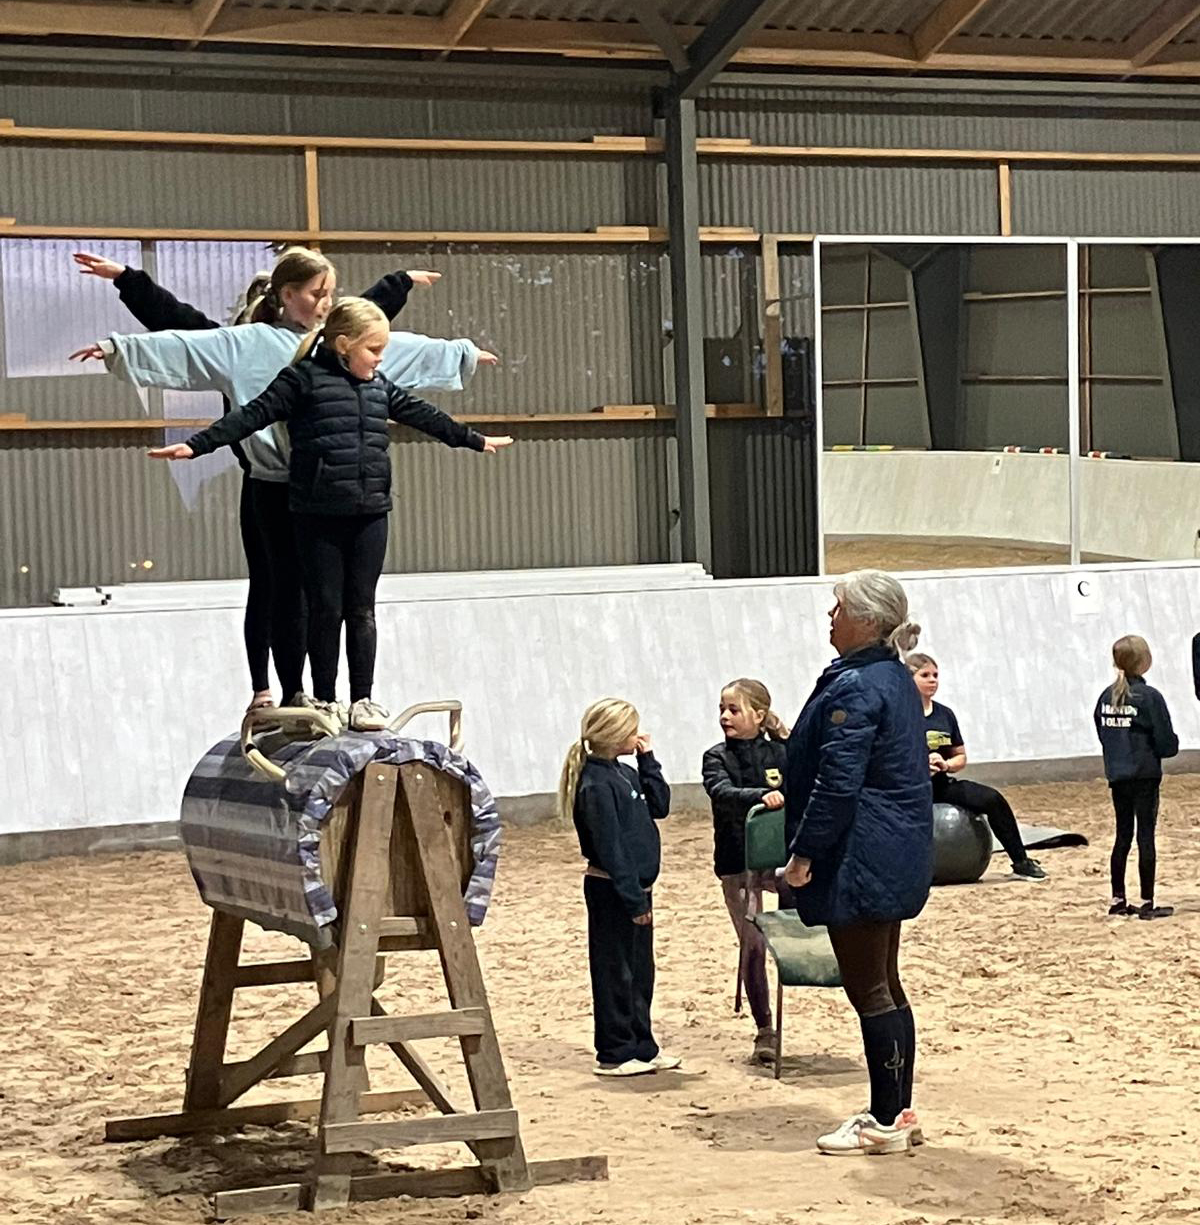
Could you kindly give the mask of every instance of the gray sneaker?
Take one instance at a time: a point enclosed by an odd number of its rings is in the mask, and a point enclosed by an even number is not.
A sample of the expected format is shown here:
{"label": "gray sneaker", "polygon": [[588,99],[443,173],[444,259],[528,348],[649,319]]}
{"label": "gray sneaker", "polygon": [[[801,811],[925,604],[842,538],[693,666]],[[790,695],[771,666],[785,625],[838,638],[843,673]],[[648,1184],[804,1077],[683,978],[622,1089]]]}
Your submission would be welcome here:
{"label": "gray sneaker", "polygon": [[391,714],[381,705],[366,697],[354,702],[349,711],[349,725],[352,730],[362,732],[387,730],[391,720]]}
{"label": "gray sneaker", "polygon": [[314,708],[314,701],[307,694],[302,691],[297,691],[286,704],[290,708],[310,709]]}

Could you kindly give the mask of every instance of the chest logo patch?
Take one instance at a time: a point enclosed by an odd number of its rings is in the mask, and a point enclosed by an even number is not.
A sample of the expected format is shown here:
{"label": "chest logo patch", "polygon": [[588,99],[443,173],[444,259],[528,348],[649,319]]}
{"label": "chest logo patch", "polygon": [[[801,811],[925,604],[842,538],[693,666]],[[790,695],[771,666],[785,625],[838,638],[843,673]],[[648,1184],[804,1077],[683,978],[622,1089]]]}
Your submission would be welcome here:
{"label": "chest logo patch", "polygon": [[844,724],[847,718],[847,714],[845,710],[841,709],[835,709],[830,716],[830,720],[833,725],[838,726]]}
{"label": "chest logo patch", "polygon": [[778,787],[782,785],[783,780],[781,770],[774,768],[768,768],[764,774],[765,782],[772,787]]}

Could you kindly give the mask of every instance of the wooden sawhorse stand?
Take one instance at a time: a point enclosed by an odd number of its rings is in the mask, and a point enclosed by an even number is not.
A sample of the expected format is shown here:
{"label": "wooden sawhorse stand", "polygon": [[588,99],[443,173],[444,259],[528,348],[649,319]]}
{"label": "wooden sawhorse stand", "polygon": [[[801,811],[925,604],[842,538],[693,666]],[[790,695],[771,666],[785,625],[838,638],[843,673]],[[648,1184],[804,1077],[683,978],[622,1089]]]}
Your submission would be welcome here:
{"label": "wooden sawhorse stand", "polygon": [[[239,965],[244,919],[214,911],[182,1113],[108,1121],[106,1140],[131,1140],[317,1117],[318,1150],[310,1181],[217,1193],[213,1210],[218,1220],[246,1213],[335,1207],[353,1201],[400,1196],[446,1196],[526,1190],[535,1184],[606,1178],[606,1157],[527,1162],[462,896],[463,856],[468,856],[465,788],[421,762],[397,766],[372,763],[344,795],[325,830],[322,861],[340,904],[336,948],[307,960]],[[224,1062],[234,993],[239,987],[315,981],[320,1001],[248,1060]],[[411,1016],[388,1016],[374,995],[386,972],[384,953],[437,948],[451,1006],[449,1011]],[[354,1154],[446,1141],[464,1141],[479,1164],[452,1169],[354,1175]],[[461,1112],[440,1080],[410,1044],[419,1038],[459,1037],[475,1108]],[[237,1107],[231,1104],[263,1079],[321,1072],[324,1077],[322,1098]],[[371,1044],[387,1044],[419,1085],[420,1089],[382,1094],[366,1092],[365,1048]],[[368,1121],[361,1116],[393,1111],[416,1102],[431,1102],[443,1113],[394,1121]],[[297,1054],[324,1030],[329,1034],[326,1051]]]}

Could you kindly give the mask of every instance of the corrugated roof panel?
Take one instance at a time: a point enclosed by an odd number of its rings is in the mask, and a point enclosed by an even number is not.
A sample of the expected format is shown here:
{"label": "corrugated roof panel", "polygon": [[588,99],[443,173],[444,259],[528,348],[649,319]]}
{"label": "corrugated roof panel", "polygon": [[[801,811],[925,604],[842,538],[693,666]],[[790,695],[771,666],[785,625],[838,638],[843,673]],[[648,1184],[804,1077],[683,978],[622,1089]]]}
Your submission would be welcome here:
{"label": "corrugated roof panel", "polygon": [[148,147],[96,147],[0,142],[0,214],[14,216],[18,223],[201,228],[294,229],[302,226],[303,160],[301,153]]}
{"label": "corrugated roof panel", "polygon": [[933,0],[827,0],[803,3],[795,1],[774,12],[769,24],[773,27],[817,32],[883,34],[911,33],[931,9]]}
{"label": "corrugated roof panel", "polygon": [[997,150],[1034,149],[1125,151],[1190,151],[1200,147],[1200,110],[1130,110],[1115,96],[1105,105],[1081,109],[1047,99],[1007,99],[968,94],[951,96],[916,91],[870,92],[775,89],[768,90],[721,87],[699,103],[698,124],[701,135],[747,137],[762,144],[904,148],[981,148]]}
{"label": "corrugated roof panel", "polygon": [[960,31],[965,36],[1008,38],[1057,39],[1076,41],[1121,41],[1144,20],[1153,7],[1150,3],[1131,3],[1127,0],[1061,0],[1050,5],[1043,0],[990,0]]}
{"label": "corrugated roof panel", "polygon": [[439,16],[444,9],[446,0],[230,0],[228,7],[232,9],[272,11],[286,10],[300,12],[330,12],[400,16]]}
{"label": "corrugated roof panel", "polygon": [[998,224],[995,170],[990,167],[897,166],[892,164],[702,162],[700,169],[701,221],[710,225],[749,225],[764,232],[938,234],[993,233]]}
{"label": "corrugated roof panel", "polygon": [[1015,166],[1012,173],[1013,227],[1017,233],[1116,236],[1167,236],[1192,235],[1200,231],[1200,172],[1148,167],[1124,170],[1115,168],[1040,168],[1034,171]]}
{"label": "corrugated roof panel", "polygon": [[320,160],[322,223],[326,228],[355,230],[586,231],[602,225],[653,225],[656,207],[655,164],[651,158],[614,159],[550,157],[539,158],[427,155],[388,156],[377,153],[322,153]]}

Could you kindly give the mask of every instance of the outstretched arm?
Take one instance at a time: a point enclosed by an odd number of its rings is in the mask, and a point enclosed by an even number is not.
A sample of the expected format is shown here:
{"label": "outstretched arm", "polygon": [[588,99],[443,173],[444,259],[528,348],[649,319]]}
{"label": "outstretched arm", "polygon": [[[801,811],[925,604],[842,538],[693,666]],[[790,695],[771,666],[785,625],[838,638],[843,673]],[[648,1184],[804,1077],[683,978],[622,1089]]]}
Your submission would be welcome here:
{"label": "outstretched arm", "polygon": [[204,330],[222,326],[196,308],[179,300],[143,270],[125,266],[88,252],[77,252],[73,257],[82,274],[95,276],[112,282],[117,289],[122,302],[138,322],[152,332],[171,329],[188,330]]}
{"label": "outstretched arm", "polygon": [[397,331],[390,334],[380,367],[380,372],[398,386],[408,390],[462,390],[480,364],[496,364],[498,360],[494,354],[480,349],[471,340],[464,338],[450,339],[434,338],[415,333]]}
{"label": "outstretched arm", "polygon": [[295,367],[286,367],[273,381],[264,392],[242,408],[230,413],[190,438],[186,443],[151,449],[148,454],[151,458],[170,459],[187,459],[210,453],[220,447],[237,442],[275,422],[288,419],[306,392],[307,382],[304,375]]}
{"label": "outstretched arm", "polygon": [[421,431],[452,447],[465,447],[490,453],[512,444],[513,438],[506,436],[485,436],[459,422],[433,405],[388,383],[389,416],[392,421]]}

